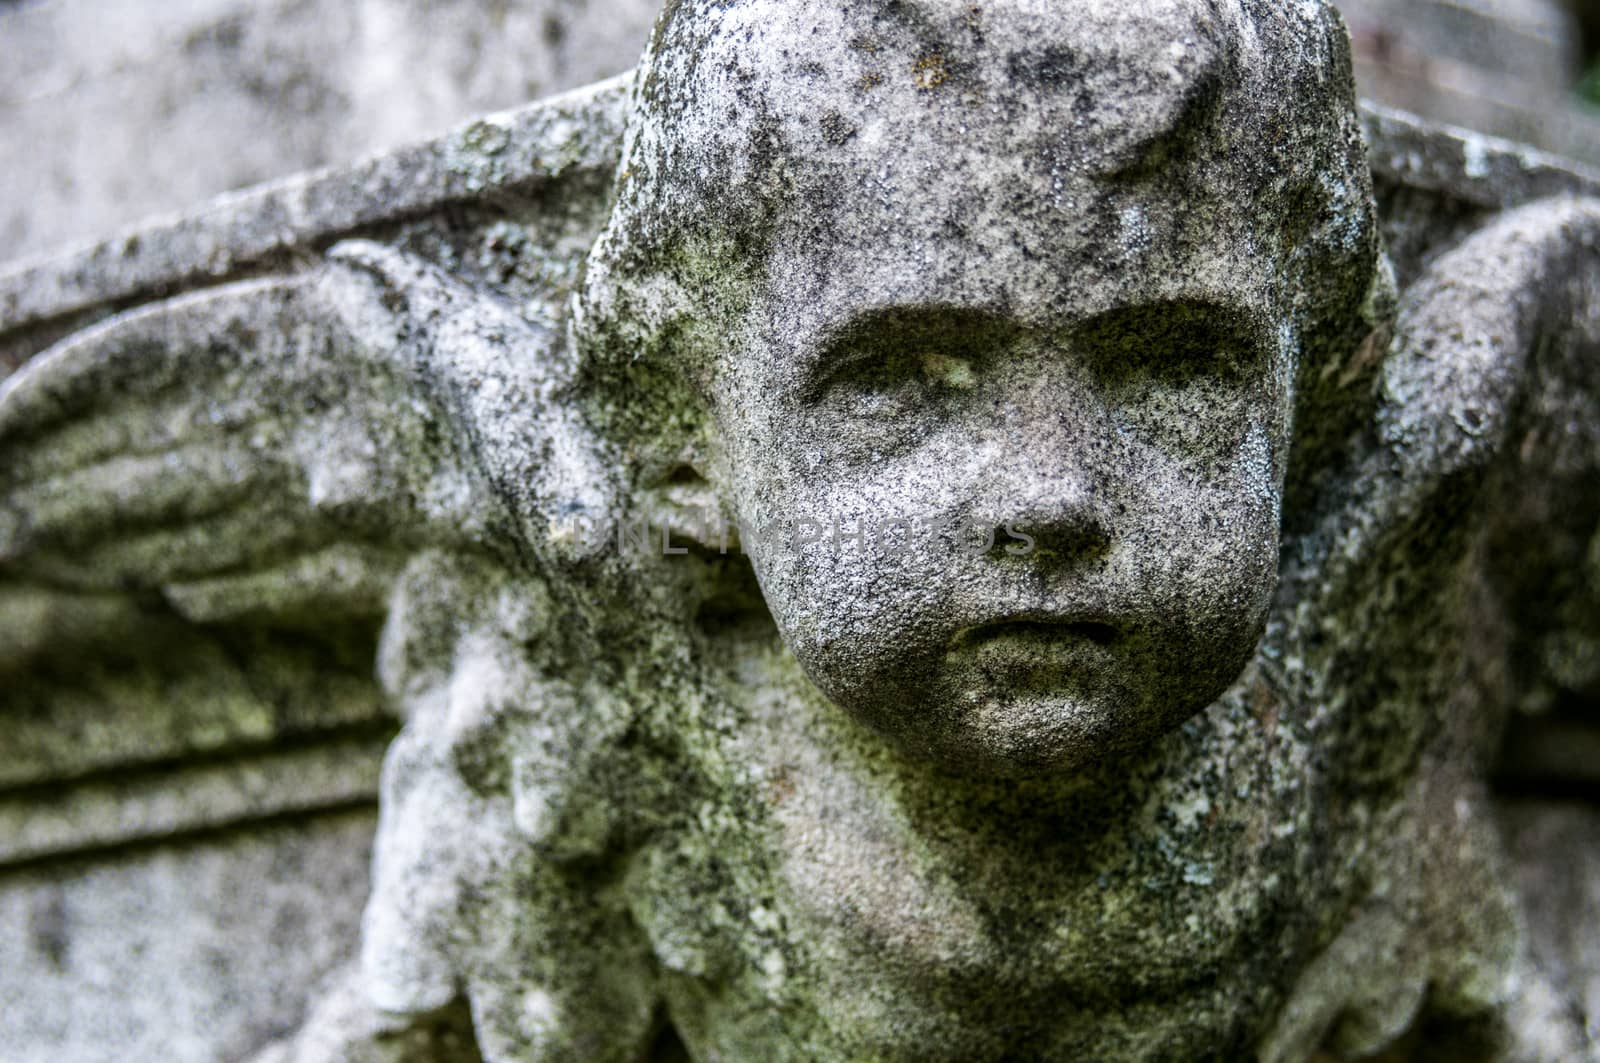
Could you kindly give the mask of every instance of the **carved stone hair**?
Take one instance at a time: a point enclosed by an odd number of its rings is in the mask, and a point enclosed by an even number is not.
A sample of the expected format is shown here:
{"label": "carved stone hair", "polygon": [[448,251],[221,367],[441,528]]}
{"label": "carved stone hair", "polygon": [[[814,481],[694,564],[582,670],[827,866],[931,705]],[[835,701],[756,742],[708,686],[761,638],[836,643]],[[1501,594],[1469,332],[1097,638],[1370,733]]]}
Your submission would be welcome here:
{"label": "carved stone hair", "polygon": [[1299,449],[1311,434],[1328,436],[1329,368],[1352,352],[1385,306],[1381,249],[1343,22],[1327,0],[1173,0],[1128,14],[1109,2],[1075,5],[1071,18],[1016,2],[975,7],[932,0],[874,5],[715,4],[683,0],[667,6],[639,68],[610,223],[594,249],[574,305],[578,346],[590,372],[609,379],[607,367],[654,368],[652,386],[689,381],[702,390],[722,342],[717,323],[736,319],[762,276],[766,250],[786,225],[818,236],[848,221],[850,187],[835,179],[853,164],[851,99],[872,108],[886,76],[908,78],[923,92],[958,90],[1020,118],[1062,93],[1072,102],[1071,128],[1046,131],[1038,150],[1090,166],[1104,180],[1137,188],[1150,199],[1193,205],[1204,192],[1223,202],[1253,204],[1253,239],[1279,263],[1280,297],[1299,350]]}

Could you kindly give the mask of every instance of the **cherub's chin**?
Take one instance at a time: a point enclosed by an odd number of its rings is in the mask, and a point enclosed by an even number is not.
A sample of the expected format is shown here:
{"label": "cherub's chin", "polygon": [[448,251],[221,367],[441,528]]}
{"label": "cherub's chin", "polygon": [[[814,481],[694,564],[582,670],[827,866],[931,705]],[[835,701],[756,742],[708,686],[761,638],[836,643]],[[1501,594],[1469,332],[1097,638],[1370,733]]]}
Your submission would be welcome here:
{"label": "cherub's chin", "polygon": [[1015,676],[1012,682],[970,687],[957,696],[958,708],[943,733],[932,737],[934,757],[947,769],[970,775],[1002,777],[1068,775],[1087,770],[1127,750],[1134,741],[1125,708],[1093,689],[1097,685],[1084,674],[1083,662],[1069,660],[1056,667],[1041,667]]}

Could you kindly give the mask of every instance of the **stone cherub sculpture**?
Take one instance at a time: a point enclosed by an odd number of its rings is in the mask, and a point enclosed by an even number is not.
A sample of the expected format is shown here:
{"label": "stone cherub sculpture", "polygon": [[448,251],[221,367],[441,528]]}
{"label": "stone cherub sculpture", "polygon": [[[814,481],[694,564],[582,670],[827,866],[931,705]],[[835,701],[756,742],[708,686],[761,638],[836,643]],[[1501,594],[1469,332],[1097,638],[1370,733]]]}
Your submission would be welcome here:
{"label": "stone cherub sculpture", "polygon": [[[1551,201],[1505,216],[1441,259],[1396,303],[1380,245],[1342,26],[1327,3],[1248,0],[832,4],[680,2],[668,6],[639,71],[611,217],[556,324],[537,322],[402,251],[352,241],[298,272],[179,298],[68,338],[0,391],[0,554],[8,572],[60,586],[151,591],[194,621],[257,616],[308,626],[346,611],[384,614],[378,675],[406,723],[388,758],[360,989],[379,1013],[424,1019],[464,997],[486,1059],[633,1060],[671,1033],[698,1059],[1300,1059],[1375,1053],[1422,1023],[1471,1033],[1477,1050],[1522,1059],[1556,1036],[1533,1010],[1479,776],[1507,707],[1549,681],[1529,647],[1597,632],[1594,583],[1550,573],[1593,572],[1600,431],[1591,359],[1600,353],[1600,204]],[[324,1015],[293,1057],[374,1058]],[[627,548],[629,522],[667,529],[668,550]],[[707,512],[740,526],[741,546],[705,529]]]}

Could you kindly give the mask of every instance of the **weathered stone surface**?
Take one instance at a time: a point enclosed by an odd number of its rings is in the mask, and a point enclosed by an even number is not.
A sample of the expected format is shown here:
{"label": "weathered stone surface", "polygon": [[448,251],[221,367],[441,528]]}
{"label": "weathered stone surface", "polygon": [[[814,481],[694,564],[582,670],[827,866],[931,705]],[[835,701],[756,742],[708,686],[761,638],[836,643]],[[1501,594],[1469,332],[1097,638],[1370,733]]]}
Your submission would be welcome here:
{"label": "weathered stone surface", "polygon": [[[494,4],[308,0],[201,0],[106,7],[81,0],[36,1],[0,7],[0,97],[9,119],[1,131],[0,261],[35,255],[228,191],[317,166],[339,164],[438,132],[471,116],[573,88],[621,72],[636,60],[659,6],[652,0],[503,0]],[[1355,33],[1358,83],[1363,95],[1428,117],[1521,140],[1592,161],[1600,158],[1600,121],[1583,116],[1569,97],[1575,59],[1571,17],[1553,0],[1506,0],[1474,5],[1343,0],[1340,6]]]}
{"label": "weathered stone surface", "polygon": [[[322,248],[340,236],[381,226],[392,235],[409,217],[472,201],[502,228],[481,234],[482,245],[461,251],[466,267],[513,269],[530,236],[517,223],[540,231],[539,265],[560,281],[562,253],[580,258],[583,250],[566,247],[568,220],[591,226],[614,168],[625,88],[621,82],[608,82],[520,112],[484,117],[443,138],[333,171],[297,176],[264,188],[219,199],[207,209],[140,229],[74,254],[7,265],[0,304],[0,329],[23,336],[0,352],[13,367],[39,347],[29,336],[32,328],[53,339],[63,318],[74,328],[134,301],[291,263],[296,252]],[[436,245],[450,233],[417,233],[433,243],[433,255],[454,251]]]}
{"label": "weathered stone surface", "polygon": [[353,947],[366,888],[373,818],[367,810],[263,827],[217,839],[134,850],[110,860],[78,861],[25,871],[0,871],[0,994],[7,1003],[0,1024],[0,1055],[10,1063],[116,1063],[132,1059],[161,1059],[184,1063],[243,1058],[304,1020],[307,998],[346,962]]}
{"label": "weathered stone surface", "polygon": [[1600,934],[1596,931],[1594,913],[1600,910],[1600,817],[1591,802],[1508,801],[1499,816],[1512,856],[1528,932],[1527,946],[1544,978],[1527,995],[1527,1010],[1544,1009],[1571,1017],[1567,1024],[1547,1023],[1549,1042],[1541,1047],[1546,1059],[1577,1059],[1593,1056],[1600,1043]]}
{"label": "weathered stone surface", "polygon": [[659,5],[652,0],[498,0],[494,3],[409,0],[200,0],[106,4],[84,0],[0,4],[0,158],[0,261],[88,239],[157,213],[179,210],[209,196],[314,167],[340,163],[437,133],[476,114],[505,108],[617,74],[633,65]]}
{"label": "weathered stone surface", "polygon": [[[1016,5],[828,9],[681,3],[664,22],[629,97],[606,85],[365,166],[245,195],[189,221],[0,278],[14,358],[101,316],[32,362],[0,394],[0,565],[13,592],[82,640],[129,622],[117,594],[193,629],[262,632],[335,655],[376,632],[379,682],[405,725],[387,756],[362,963],[267,1060],[396,1059],[462,1053],[460,1008],[489,1059],[623,1059],[681,1042],[695,1058],[1358,1058],[1380,1052],[1538,1060],[1584,1050],[1588,946],[1550,952],[1551,932],[1522,933],[1554,846],[1503,842],[1485,775],[1508,712],[1567,713],[1593,696],[1596,388],[1600,219],[1592,177],[1543,156],[1369,112],[1364,154],[1341,31],[1324,6],[1087,5],[1071,23]],[[17,675],[38,675],[55,639],[30,639],[10,655]],[[1001,531],[981,553],[914,524]],[[709,515],[743,523],[730,548]],[[815,519],[797,541],[762,531]]]}

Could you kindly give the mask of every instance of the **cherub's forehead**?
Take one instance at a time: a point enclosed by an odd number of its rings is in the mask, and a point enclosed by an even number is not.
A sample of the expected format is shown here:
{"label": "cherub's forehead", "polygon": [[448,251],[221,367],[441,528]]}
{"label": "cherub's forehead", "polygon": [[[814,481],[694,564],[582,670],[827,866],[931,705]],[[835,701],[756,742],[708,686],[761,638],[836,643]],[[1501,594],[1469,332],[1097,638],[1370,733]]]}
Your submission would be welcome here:
{"label": "cherub's forehead", "polygon": [[1084,171],[1112,172],[1130,166],[1214,105],[1251,41],[1246,21],[1228,0],[1081,0],[1070,5],[1024,0],[974,4],[937,0],[883,4],[798,4],[782,0],[756,1],[697,10],[692,30],[679,39],[668,33],[655,73],[688,89],[676,102],[680,115],[713,139],[760,139],[767,150],[806,160],[860,161],[862,143],[889,141],[903,150],[937,151],[941,146],[1048,157],[1054,164]]}
{"label": "cherub's forehead", "polygon": [[721,252],[761,266],[761,289],[744,318],[797,341],[879,308],[939,306],[1050,326],[1141,303],[1236,302],[1266,323],[1282,308],[1275,286],[1279,200],[1261,200],[1258,212],[1237,207],[1265,171],[1270,138],[1240,131],[1270,127],[1263,84],[1295,85],[1295,70],[1276,70],[1264,57],[1283,34],[1235,0],[1082,0],[1068,5],[1040,2],[819,4],[752,0],[724,5],[686,0],[662,27],[645,88],[652,144],[630,155],[630,171],[647,174],[661,192],[646,200],[662,218],[696,217]]}
{"label": "cherub's forehead", "polygon": [[[1253,37],[1221,4],[1195,0],[1048,5],[1026,1],[976,7],[939,1],[917,5],[830,6],[745,4],[726,9],[697,61],[706,93],[700,104],[730,149],[746,136],[750,146],[723,156],[737,167],[766,153],[748,182],[768,187],[767,291],[759,316],[804,334],[871,304],[956,306],[986,314],[1067,322],[1126,302],[1219,301],[1229,294],[1267,312],[1272,266],[1241,211],[1226,208],[1237,194],[1219,164],[1224,133],[1214,119]],[[726,190],[746,183],[737,177],[704,186]]]}

